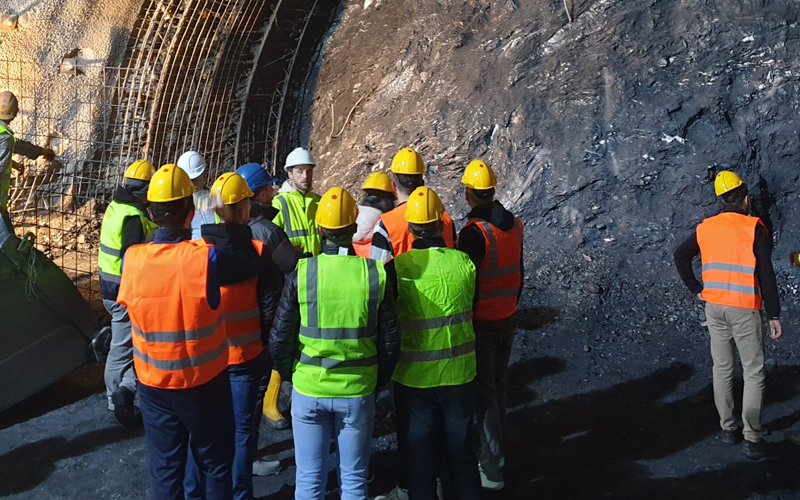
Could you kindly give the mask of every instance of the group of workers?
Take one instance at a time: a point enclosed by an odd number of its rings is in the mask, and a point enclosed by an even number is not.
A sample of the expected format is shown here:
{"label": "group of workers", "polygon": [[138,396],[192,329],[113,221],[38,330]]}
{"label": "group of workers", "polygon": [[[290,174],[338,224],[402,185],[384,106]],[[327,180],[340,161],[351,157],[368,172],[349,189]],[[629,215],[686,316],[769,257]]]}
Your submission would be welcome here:
{"label": "group of workers", "polygon": [[503,488],[506,373],[514,334],[513,321],[522,288],[523,224],[494,199],[497,178],[489,165],[477,159],[466,166],[463,177],[470,220],[458,235],[438,195],[424,183],[425,162],[413,148],[403,148],[393,158],[389,173],[375,171],[364,181],[362,206],[343,187],[332,187],[321,197],[312,191],[315,164],[307,150],[298,147],[288,155],[285,165],[287,180],[276,194],[276,179],[256,163],[220,175],[207,189],[207,169],[201,156],[193,150],[157,170],[144,159],[131,165],[106,212],[101,229],[99,267],[105,307],[112,316],[112,344],[105,370],[109,409],[122,424],[143,424],[149,450],[153,499],[251,499],[253,494],[252,476],[278,472],[281,463],[256,459],[261,415],[275,428],[289,426],[277,406],[282,381],[292,382],[291,421],[295,447],[296,499],[323,499],[326,493],[331,442],[335,443],[338,483],[342,499],[366,499],[377,390],[391,381],[399,453],[398,484],[384,499],[434,499],[446,473],[458,498],[478,499],[482,488]]}

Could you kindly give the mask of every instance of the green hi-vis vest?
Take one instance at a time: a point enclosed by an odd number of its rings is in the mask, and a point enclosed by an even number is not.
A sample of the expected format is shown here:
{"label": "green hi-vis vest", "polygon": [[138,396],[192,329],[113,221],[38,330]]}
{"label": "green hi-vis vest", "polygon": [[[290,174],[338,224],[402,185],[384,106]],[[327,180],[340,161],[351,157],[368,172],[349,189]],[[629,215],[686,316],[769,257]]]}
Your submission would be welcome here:
{"label": "green hi-vis vest", "polygon": [[397,317],[401,333],[401,349],[399,361],[393,375],[393,380],[408,387],[425,388],[466,384],[473,380],[476,374],[475,337],[472,323],[473,299],[475,291],[476,269],[466,253],[446,248],[412,249],[394,258],[398,282]]}
{"label": "green hi-vis vest", "polygon": [[386,273],[381,262],[354,256],[321,255],[299,260],[297,265],[298,299],[300,308],[299,355],[294,367],[292,383],[299,393],[311,397],[355,398],[369,395],[376,389],[378,373],[377,339],[378,308],[385,294]]}
{"label": "green hi-vis vest", "polygon": [[315,218],[320,196],[315,193],[310,192],[305,195],[296,190],[279,193],[273,200],[273,207],[279,210],[278,214],[274,217],[273,222],[284,230],[293,246],[301,246],[303,251],[318,256],[321,252],[321,240]]}
{"label": "green hi-vis vest", "polygon": [[98,258],[99,274],[106,282],[120,283],[121,273],[121,264],[122,232],[125,219],[129,217],[139,217],[146,239],[154,233],[157,227],[155,223],[150,220],[142,210],[128,204],[112,201],[107,208],[102,221],[100,236],[100,246]]}
{"label": "green hi-vis vest", "polygon": [[11,157],[13,154],[16,141],[15,137],[11,130],[9,129],[0,122],[0,134],[4,134],[10,136],[11,140],[11,150],[8,157],[8,161],[6,165],[0,165],[0,209],[7,209],[9,198],[9,194],[11,182],[12,161]]}

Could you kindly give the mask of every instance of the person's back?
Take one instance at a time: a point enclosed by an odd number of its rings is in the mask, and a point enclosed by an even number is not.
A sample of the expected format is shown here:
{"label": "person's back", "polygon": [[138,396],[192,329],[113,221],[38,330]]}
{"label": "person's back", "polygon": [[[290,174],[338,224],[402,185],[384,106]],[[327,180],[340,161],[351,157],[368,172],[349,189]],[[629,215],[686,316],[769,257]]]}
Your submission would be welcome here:
{"label": "person's back", "polygon": [[372,236],[381,214],[391,211],[395,208],[396,196],[391,178],[385,172],[373,172],[365,181],[361,188],[365,194],[364,200],[358,207],[359,213],[356,221],[357,227],[356,233],[353,237],[353,247],[357,255],[364,257],[370,257]]}

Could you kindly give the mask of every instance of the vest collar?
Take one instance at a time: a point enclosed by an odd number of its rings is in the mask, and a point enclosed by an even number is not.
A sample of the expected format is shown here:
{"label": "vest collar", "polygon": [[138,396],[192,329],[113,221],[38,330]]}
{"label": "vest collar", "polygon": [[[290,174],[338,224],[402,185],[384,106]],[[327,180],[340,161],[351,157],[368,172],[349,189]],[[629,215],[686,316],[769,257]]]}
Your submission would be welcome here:
{"label": "vest collar", "polygon": [[415,239],[412,244],[412,248],[417,249],[443,248],[447,246],[443,237],[435,237],[437,238],[425,239],[426,240]]}
{"label": "vest collar", "polygon": [[342,247],[333,244],[324,239],[323,240],[323,244],[322,253],[328,255],[356,255],[352,245],[347,247]]}
{"label": "vest collar", "polygon": [[158,228],[155,233],[153,243],[158,244],[172,244],[181,242],[191,240],[191,229],[174,229]]}
{"label": "vest collar", "polygon": [[729,204],[725,204],[723,208],[721,213],[736,213],[742,215],[748,215],[742,208],[736,205]]}

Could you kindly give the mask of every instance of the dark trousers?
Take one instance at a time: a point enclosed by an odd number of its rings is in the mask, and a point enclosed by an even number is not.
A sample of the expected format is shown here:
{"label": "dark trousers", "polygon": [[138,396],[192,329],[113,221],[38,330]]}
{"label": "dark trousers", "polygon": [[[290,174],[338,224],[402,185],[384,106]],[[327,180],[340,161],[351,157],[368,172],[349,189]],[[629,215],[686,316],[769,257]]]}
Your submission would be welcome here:
{"label": "dark trousers", "polygon": [[208,383],[191,389],[158,389],[139,383],[138,391],[146,438],[149,450],[152,493],[151,498],[155,500],[184,500],[184,477],[187,459],[190,449],[198,462],[206,483],[208,500],[230,500],[232,496],[231,470],[234,451],[234,424],[231,391],[227,372],[223,372]]}
{"label": "dark trousers", "polygon": [[[252,466],[257,454],[261,409],[271,367],[271,363],[265,351],[258,356],[247,362],[237,365],[230,365],[227,371],[231,390],[235,425],[234,456],[232,468],[233,499],[238,500],[249,500],[253,499]],[[205,498],[205,483],[192,453],[188,457],[184,487],[187,500],[196,499],[201,500]]]}
{"label": "dark trousers", "polygon": [[395,383],[398,436],[402,433],[406,440],[406,450],[400,453],[403,461],[401,465],[408,479],[409,496],[411,500],[437,500],[437,474],[440,462],[444,462],[458,500],[479,500],[481,495],[481,485],[477,467],[477,440],[473,401],[473,390],[471,384],[423,389],[412,388]]}
{"label": "dark trousers", "polygon": [[0,218],[2,218],[2,221],[0,221],[0,246],[10,237],[15,235],[13,226],[11,221],[10,216],[7,210],[0,208]]}
{"label": "dark trousers", "polygon": [[503,475],[505,462],[504,441],[507,401],[507,376],[509,360],[514,339],[514,317],[493,322],[473,322],[476,338],[476,351],[477,373],[474,383],[475,401],[480,441],[480,463],[487,478],[493,481],[503,481]]}

